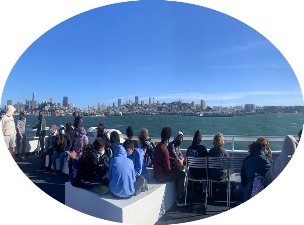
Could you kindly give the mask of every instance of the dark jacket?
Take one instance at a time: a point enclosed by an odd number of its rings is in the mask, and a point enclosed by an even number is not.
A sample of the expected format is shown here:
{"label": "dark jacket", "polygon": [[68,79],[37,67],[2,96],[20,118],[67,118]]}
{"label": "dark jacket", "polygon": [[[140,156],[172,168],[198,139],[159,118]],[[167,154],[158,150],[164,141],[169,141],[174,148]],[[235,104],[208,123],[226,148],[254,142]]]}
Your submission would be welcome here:
{"label": "dark jacket", "polygon": [[74,127],[75,131],[78,127],[84,127],[83,120],[84,119],[80,116],[76,116],[78,117],[75,117],[74,122]]}
{"label": "dark jacket", "polygon": [[75,130],[71,129],[67,129],[66,131],[67,143],[67,150],[72,150],[73,144],[74,144],[75,136]]}
{"label": "dark jacket", "polygon": [[269,169],[271,164],[271,162],[268,157],[267,157],[260,151],[253,153],[246,157],[244,160],[241,171],[241,182],[244,187],[244,201],[245,201],[251,198],[252,188],[253,182],[255,177],[258,176],[264,176]]}
{"label": "dark jacket", "polygon": [[[205,146],[200,144],[198,141],[194,140],[192,143],[192,145],[187,148],[186,157],[207,157],[208,153],[206,148]],[[195,168],[189,168],[190,174],[195,178],[201,178],[206,177],[206,171],[201,169]]]}
{"label": "dark jacket", "polygon": [[[227,178],[227,169],[223,169],[225,168],[221,169],[209,169],[208,172],[208,176],[213,180],[220,181],[226,178]],[[227,157],[229,156],[225,149],[216,147],[209,149],[208,157]]]}
{"label": "dark jacket", "polygon": [[104,176],[108,175],[109,165],[109,159],[106,154],[101,155],[94,149],[91,150],[89,154],[85,157],[81,157],[79,160],[78,165],[77,178],[78,180],[91,181],[93,180],[96,181],[100,180],[100,182],[102,181]]}
{"label": "dark jacket", "polygon": [[43,115],[40,115],[38,118],[39,122],[38,124],[32,127],[32,129],[37,129],[36,134],[37,137],[44,137],[46,134],[46,121]]}

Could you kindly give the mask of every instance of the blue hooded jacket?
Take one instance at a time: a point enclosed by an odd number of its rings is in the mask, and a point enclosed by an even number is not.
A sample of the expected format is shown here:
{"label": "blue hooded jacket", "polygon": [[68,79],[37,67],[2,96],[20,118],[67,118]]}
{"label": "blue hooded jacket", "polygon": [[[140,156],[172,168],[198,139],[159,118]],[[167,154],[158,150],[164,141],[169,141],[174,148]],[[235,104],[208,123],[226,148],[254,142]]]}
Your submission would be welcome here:
{"label": "blue hooded jacket", "polygon": [[146,173],[146,161],[144,159],[144,151],[140,148],[136,148],[131,155],[128,156],[128,158],[132,160],[134,164],[134,167],[136,175],[145,175]]}
{"label": "blue hooded jacket", "polygon": [[134,166],[132,160],[128,159],[127,157],[127,153],[125,149],[122,145],[117,145],[114,151],[114,158],[112,158],[110,162],[108,180],[109,178],[109,188],[110,190],[115,196],[123,198],[127,198],[133,195],[134,195],[135,191],[134,184],[136,180]]}

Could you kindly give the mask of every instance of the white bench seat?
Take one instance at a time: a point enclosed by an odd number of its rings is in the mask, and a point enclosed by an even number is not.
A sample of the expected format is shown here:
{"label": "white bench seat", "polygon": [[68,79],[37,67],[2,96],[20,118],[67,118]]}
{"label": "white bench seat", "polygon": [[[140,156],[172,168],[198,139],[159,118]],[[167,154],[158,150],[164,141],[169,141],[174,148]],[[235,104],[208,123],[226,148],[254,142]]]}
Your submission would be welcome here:
{"label": "white bench seat", "polygon": [[161,216],[165,214],[165,212],[175,204],[176,195],[176,191],[174,182],[163,183],[159,183],[152,178],[151,174],[147,174],[149,175],[147,179],[149,190],[129,199],[118,199],[109,194],[102,196],[88,190],[72,186],[70,182],[65,183],[65,205],[92,216],[111,221],[132,224],[144,224],[151,225],[156,223]]}

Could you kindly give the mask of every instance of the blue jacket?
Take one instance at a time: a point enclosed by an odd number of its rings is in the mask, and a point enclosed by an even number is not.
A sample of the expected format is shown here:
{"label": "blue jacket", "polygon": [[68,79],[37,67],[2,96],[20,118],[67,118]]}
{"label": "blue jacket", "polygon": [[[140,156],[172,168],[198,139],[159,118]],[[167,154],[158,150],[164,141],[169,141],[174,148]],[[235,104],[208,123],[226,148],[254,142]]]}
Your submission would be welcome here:
{"label": "blue jacket", "polygon": [[138,175],[142,175],[146,174],[146,167],[144,157],[144,151],[140,148],[135,148],[132,154],[127,157],[132,160],[134,164],[134,167],[136,176]]}
{"label": "blue jacket", "polygon": [[133,195],[134,195],[135,191],[134,184],[136,180],[134,166],[132,160],[131,160],[127,158],[127,154],[125,148],[121,145],[117,145],[117,146],[114,151],[114,158],[111,159],[109,169],[109,188],[110,190],[115,196],[123,198],[127,198]]}

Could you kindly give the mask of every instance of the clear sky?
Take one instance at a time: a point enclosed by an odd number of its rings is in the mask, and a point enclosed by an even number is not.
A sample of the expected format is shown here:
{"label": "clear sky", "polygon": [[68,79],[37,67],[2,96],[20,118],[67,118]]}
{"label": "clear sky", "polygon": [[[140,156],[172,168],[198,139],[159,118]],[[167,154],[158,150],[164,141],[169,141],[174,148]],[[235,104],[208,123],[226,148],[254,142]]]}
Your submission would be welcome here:
{"label": "clear sky", "polygon": [[249,103],[260,105],[303,105],[302,95],[296,76],[282,54],[266,39],[256,31],[239,21],[224,14],[202,7],[182,3],[144,0],[139,2],[131,2],[112,5],[92,10],[74,17],[60,24],[47,32],[31,45],[17,62],[8,79],[3,92],[1,104],[4,105],[8,99],[12,99],[14,104],[31,98],[33,92],[36,92],[36,99],[40,102],[52,98],[61,104],[63,96],[69,96],[69,101],[82,108],[100,103],[110,104],[117,103],[117,98],[122,98],[122,104],[130,98],[134,103],[134,96],[138,95],[140,100],[147,102],[150,96],[161,102],[168,102],[180,99],[186,102],[205,100],[208,105],[242,105]]}

